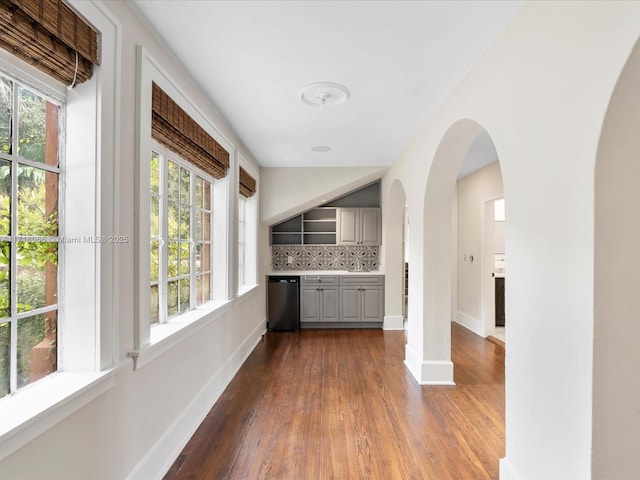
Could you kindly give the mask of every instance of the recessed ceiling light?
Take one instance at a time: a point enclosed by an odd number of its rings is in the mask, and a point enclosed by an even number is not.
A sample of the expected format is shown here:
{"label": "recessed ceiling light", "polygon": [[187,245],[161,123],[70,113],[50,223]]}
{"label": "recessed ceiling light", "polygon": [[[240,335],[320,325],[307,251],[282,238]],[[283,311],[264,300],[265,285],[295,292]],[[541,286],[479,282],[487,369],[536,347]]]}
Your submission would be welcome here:
{"label": "recessed ceiling light", "polygon": [[331,148],[328,146],[315,146],[311,148],[312,151],[321,153],[328,152]]}
{"label": "recessed ceiling light", "polygon": [[349,90],[344,86],[336,83],[326,82],[318,82],[309,84],[302,88],[300,95],[300,99],[306,104],[320,108],[336,106],[342,104],[349,98],[350,94]]}

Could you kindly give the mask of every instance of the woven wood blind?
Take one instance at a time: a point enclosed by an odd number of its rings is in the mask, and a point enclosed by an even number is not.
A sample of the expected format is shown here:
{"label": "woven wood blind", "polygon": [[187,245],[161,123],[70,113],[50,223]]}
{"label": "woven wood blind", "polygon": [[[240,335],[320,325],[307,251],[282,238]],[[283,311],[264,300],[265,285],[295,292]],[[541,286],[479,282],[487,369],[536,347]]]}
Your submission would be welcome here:
{"label": "woven wood blind", "polygon": [[180,107],[157,85],[153,82],[152,91],[152,137],[159,142],[217,179],[225,178],[229,165],[229,153]]}
{"label": "woven wood blind", "polygon": [[239,193],[248,199],[256,193],[256,181],[247,171],[240,167],[239,170],[240,174],[239,177]]}
{"label": "woven wood blind", "polygon": [[68,85],[78,84],[90,79],[92,75],[93,65],[99,65],[97,32],[60,0],[0,0],[0,46],[14,55],[31,64],[45,73]]}

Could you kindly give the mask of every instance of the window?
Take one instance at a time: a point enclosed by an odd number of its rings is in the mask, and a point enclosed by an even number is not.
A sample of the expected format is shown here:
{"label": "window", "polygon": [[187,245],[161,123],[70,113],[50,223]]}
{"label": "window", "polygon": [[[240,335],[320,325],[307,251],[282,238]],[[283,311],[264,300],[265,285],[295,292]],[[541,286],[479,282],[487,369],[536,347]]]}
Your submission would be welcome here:
{"label": "window", "polygon": [[247,284],[248,275],[246,270],[247,268],[246,256],[247,256],[246,234],[247,226],[246,221],[247,199],[241,195],[239,196],[238,211],[238,286],[241,288]]}
{"label": "window", "polygon": [[164,323],[169,319],[211,300],[212,286],[211,280],[212,222],[212,178],[199,171],[173,154],[158,145],[151,151],[150,162],[150,324]]}
{"label": "window", "polygon": [[[256,257],[257,245],[256,234],[257,230],[256,226],[257,220],[257,183],[254,173],[250,174],[248,170],[249,167],[244,168],[240,165],[239,169],[238,222],[238,291],[240,293],[256,284]],[[247,165],[247,163],[239,154],[238,159],[242,164]]]}
{"label": "window", "polygon": [[130,354],[135,360],[135,368],[142,368],[194,328],[218,318],[230,301],[230,258],[235,258],[229,244],[231,176],[227,175],[234,147],[214,125],[196,102],[191,100],[141,45],[138,50],[138,96],[136,122],[140,137],[136,151],[135,165],[138,182],[136,189],[135,281],[136,287],[135,301],[134,346]]}
{"label": "window", "polygon": [[62,107],[11,78],[0,74],[0,398],[57,370],[58,280],[58,216],[58,187],[60,183],[59,144],[59,120],[62,116]]}

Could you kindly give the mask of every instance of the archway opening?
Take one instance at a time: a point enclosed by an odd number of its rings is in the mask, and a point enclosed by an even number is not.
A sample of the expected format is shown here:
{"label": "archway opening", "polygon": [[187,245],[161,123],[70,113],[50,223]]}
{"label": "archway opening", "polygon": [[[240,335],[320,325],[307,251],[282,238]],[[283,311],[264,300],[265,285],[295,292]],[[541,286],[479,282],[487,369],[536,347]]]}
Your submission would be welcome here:
{"label": "archway opening", "polygon": [[406,197],[404,188],[399,180],[395,180],[392,184],[389,191],[388,200],[385,205],[384,219],[388,219],[385,223],[385,237],[384,241],[386,286],[385,291],[385,315],[383,327],[386,330],[399,330],[404,329],[405,309],[405,284],[406,243],[407,239],[405,218],[406,214]]}

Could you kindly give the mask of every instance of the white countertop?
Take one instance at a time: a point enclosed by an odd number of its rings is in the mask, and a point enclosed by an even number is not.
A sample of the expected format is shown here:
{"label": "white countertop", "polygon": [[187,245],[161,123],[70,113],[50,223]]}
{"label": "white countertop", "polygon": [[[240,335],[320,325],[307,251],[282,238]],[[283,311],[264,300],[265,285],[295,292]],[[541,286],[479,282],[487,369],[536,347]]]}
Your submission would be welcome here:
{"label": "white countertop", "polygon": [[357,276],[360,275],[384,275],[384,272],[379,270],[377,271],[357,271],[335,270],[322,271],[316,270],[310,270],[306,271],[273,271],[267,272],[267,276],[298,276],[313,275],[311,276],[326,275]]}

